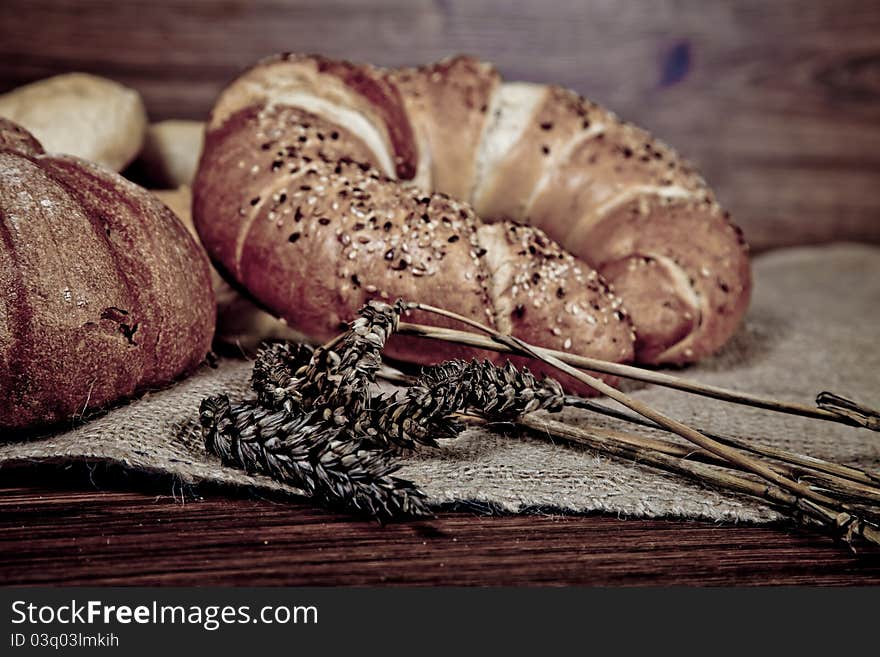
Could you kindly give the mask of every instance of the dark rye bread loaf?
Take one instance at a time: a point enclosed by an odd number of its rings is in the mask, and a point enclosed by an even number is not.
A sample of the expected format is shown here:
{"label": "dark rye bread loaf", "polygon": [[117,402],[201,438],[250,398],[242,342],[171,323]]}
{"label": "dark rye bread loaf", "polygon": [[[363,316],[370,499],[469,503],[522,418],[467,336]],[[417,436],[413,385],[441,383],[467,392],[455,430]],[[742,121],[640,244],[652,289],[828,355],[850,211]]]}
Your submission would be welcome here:
{"label": "dark rye bread loaf", "polygon": [[74,157],[46,155],[37,141],[13,123],[0,119],[0,429],[25,429],[64,421],[150,388],[166,385],[201,362],[210,347],[215,312],[207,258],[172,212],[146,191],[110,171]]}
{"label": "dark rye bread loaf", "polygon": [[[558,86],[503,82],[493,66],[464,56],[416,69],[388,70],[315,56],[281,55],[258,63],[224,90],[213,109],[194,189],[194,220],[209,254],[230,277],[293,327],[320,340],[327,337],[369,297],[403,297],[447,307],[538,344],[615,361],[635,360],[647,364],[690,362],[713,352],[731,336],[747,307],[751,286],[747,246],[700,176],[670,148],[598,106]],[[451,350],[397,341],[397,355],[420,362],[437,359]]]}

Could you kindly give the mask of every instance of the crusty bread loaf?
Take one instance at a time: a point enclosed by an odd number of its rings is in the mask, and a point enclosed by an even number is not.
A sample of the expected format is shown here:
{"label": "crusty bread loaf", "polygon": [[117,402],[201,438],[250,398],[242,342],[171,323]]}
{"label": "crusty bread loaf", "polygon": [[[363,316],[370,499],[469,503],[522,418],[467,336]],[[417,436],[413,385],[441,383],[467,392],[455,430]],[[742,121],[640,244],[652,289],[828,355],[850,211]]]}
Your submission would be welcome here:
{"label": "crusty bread loaf", "polygon": [[140,152],[146,129],[146,112],[139,94],[135,91],[109,79],[82,73],[70,73],[52,77],[23,86],[0,96],[0,116],[19,124],[33,134],[48,152],[69,154],[95,162],[119,172]]}
{"label": "crusty bread loaf", "polygon": [[98,165],[70,156],[43,155],[38,142],[7,121],[0,119],[0,287],[4,292],[0,297],[0,429],[24,429],[65,421],[152,387],[163,386],[200,363],[209,349],[214,323],[214,304],[207,258],[173,213],[148,192]]}
{"label": "crusty bread loaf", "polygon": [[173,189],[184,185],[189,186],[193,180],[202,148],[204,133],[204,123],[199,121],[177,120],[167,120],[148,125],[143,148],[137,160],[143,165],[143,172],[151,186],[167,189]]}
{"label": "crusty bread loaf", "polygon": [[[223,91],[212,112],[194,191],[195,223],[211,256],[230,277],[292,325],[317,338],[327,338],[366,298],[400,296],[447,307],[542,345],[612,360],[635,359],[643,363],[683,363],[711,354],[731,336],[747,307],[751,285],[747,248],[701,178],[669,148],[606,110],[560,87],[503,81],[492,66],[463,56],[422,68],[391,71],[313,56],[283,55],[260,62]],[[445,356],[452,350],[399,343],[398,354],[419,361]],[[579,260],[562,251],[547,235],[562,242]]]}

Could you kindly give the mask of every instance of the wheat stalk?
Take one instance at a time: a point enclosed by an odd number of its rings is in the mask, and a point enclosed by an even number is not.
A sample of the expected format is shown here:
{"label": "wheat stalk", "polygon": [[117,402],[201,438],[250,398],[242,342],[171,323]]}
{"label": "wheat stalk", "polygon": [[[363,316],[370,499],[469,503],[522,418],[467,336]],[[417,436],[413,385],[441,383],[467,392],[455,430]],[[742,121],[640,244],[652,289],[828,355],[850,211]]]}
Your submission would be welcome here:
{"label": "wheat stalk", "polygon": [[[573,427],[567,424],[530,414],[519,419],[515,424],[535,435],[588,446],[592,449],[685,476],[700,483],[724,490],[757,498],[789,514],[794,512],[794,520],[801,522],[811,521],[829,530],[835,535],[850,543],[854,535],[863,536],[864,524],[855,525],[847,519],[811,503],[779,487],[752,480],[682,456],[654,450],[646,446],[628,441],[621,441],[594,427],[586,428]],[[876,537],[869,528],[867,539],[876,543]]]}
{"label": "wheat stalk", "polygon": [[[768,398],[697,382],[660,372],[539,347],[531,347],[536,353],[555,358],[579,369],[593,371],[670,388],[727,402],[749,406],[777,412],[828,421],[880,431],[880,412],[830,392],[822,392],[817,395],[817,406],[812,406]],[[408,322],[399,322],[398,333],[504,353],[516,353],[516,347],[480,335],[453,329],[427,326]]]}
{"label": "wheat stalk", "polygon": [[[793,476],[816,476],[827,475],[836,479],[862,485],[863,489],[880,492],[880,475],[869,471],[769,446],[746,440],[711,432],[704,429],[698,429],[702,433],[720,442],[780,461],[792,466]],[[599,402],[572,396],[567,396],[565,401],[567,405],[598,413],[645,427],[667,431],[664,427],[634,414],[611,408]]]}
{"label": "wheat stalk", "polygon": [[262,348],[255,363],[251,383],[257,398],[233,405],[224,394],[206,398],[200,404],[200,420],[207,450],[219,456],[224,463],[252,472],[267,474],[298,488],[323,503],[382,518],[428,515],[423,493],[411,483],[391,475],[400,467],[392,458],[392,451],[421,444],[436,445],[435,438],[456,436],[461,427],[452,420],[455,414],[474,406],[494,421],[507,420],[537,409],[562,410],[564,397],[562,387],[554,380],[539,382],[526,369],[520,370],[510,364],[501,368],[487,362],[450,362],[426,369],[403,394],[373,395],[371,389],[381,365],[381,352],[405,307],[401,301],[391,305],[375,302],[367,304],[342,336],[316,350],[299,345],[277,344]]}

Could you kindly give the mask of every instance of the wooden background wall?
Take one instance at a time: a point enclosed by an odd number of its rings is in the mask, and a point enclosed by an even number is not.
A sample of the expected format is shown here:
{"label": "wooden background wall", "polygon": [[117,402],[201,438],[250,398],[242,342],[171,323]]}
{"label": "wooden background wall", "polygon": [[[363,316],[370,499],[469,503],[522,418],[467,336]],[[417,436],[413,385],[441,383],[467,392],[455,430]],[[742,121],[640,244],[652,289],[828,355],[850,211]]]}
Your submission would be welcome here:
{"label": "wooden background wall", "polygon": [[260,57],[281,50],[317,52],[386,65],[422,63],[463,50],[495,61],[506,77],[564,83],[650,129],[698,163],[756,247],[842,239],[880,240],[880,3],[875,0],[744,0],[727,2],[700,0],[540,0],[531,2],[491,0],[254,0],[201,1],[197,0],[0,0],[0,92],[47,75],[76,69],[107,75],[141,90],[152,118],[204,117],[220,87],[240,69]]}

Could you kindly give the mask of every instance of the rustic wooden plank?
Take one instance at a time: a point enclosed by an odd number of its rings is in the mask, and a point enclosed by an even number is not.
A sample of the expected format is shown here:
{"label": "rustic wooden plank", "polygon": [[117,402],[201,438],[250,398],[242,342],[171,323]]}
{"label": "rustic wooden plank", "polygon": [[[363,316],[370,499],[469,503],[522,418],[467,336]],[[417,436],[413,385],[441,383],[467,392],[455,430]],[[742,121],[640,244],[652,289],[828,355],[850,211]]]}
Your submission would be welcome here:
{"label": "rustic wooden plank", "polygon": [[244,66],[269,53],[283,50],[312,51],[388,65],[419,63],[457,52],[470,52],[495,61],[507,77],[564,83],[614,108],[620,115],[650,128],[698,163],[757,248],[834,239],[880,240],[880,185],[875,184],[880,167],[880,4],[868,0],[707,3],[696,0],[560,0],[556,2],[429,0],[200,2],[175,0],[137,0],[121,3],[110,0],[5,0],[0,7],[0,91],[57,72],[80,69],[114,77],[141,90],[153,118],[204,117],[220,87]]}
{"label": "rustic wooden plank", "polygon": [[0,584],[195,585],[522,585],[526,584],[641,585],[880,584],[880,560],[876,556],[856,556],[822,536],[771,527],[717,526],[709,523],[591,517],[531,516],[486,517],[465,513],[443,513],[436,520],[380,526],[315,509],[303,504],[215,494],[183,504],[178,496],[120,489],[99,491],[89,488],[15,482],[7,479],[0,491]]}

